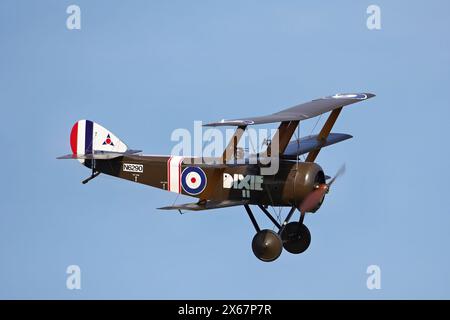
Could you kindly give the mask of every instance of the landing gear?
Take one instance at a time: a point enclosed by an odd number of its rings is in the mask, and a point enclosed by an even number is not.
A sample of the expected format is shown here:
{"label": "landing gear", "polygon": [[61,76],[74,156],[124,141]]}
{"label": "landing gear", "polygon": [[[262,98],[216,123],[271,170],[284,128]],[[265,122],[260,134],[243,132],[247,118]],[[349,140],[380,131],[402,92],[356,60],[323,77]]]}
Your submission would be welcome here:
{"label": "landing gear", "polygon": [[299,254],[305,251],[309,247],[311,240],[311,235],[308,229],[303,223],[305,214],[301,212],[299,222],[288,222],[297,208],[292,206],[282,225],[280,225],[272,215],[262,206],[258,206],[263,212],[274,224],[279,229],[278,233],[272,230],[268,229],[261,230],[249,206],[250,205],[243,205],[256,231],[255,235],[252,242],[252,250],[256,257],[262,261],[269,262],[276,260],[281,254],[283,248],[290,253],[295,254]]}
{"label": "landing gear", "polygon": [[309,247],[311,240],[311,235],[308,228],[302,223],[298,222],[289,222],[285,227],[281,233],[281,238],[283,242],[284,249],[290,253],[295,254],[299,254],[305,251]]}
{"label": "landing gear", "polygon": [[265,262],[270,262],[276,260],[280,255],[282,251],[283,246],[281,238],[277,233],[268,229],[257,231],[254,237],[252,243],[252,248],[253,252],[257,258]]}

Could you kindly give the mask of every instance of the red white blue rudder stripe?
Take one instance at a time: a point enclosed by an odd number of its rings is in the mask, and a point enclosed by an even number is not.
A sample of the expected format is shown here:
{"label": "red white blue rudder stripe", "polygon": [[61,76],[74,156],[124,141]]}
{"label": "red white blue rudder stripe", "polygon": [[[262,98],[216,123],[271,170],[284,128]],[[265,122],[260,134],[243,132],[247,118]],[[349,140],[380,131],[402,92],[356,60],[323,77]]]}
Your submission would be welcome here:
{"label": "red white blue rudder stripe", "polygon": [[125,152],[128,148],[124,143],[111,132],[95,122],[88,120],[81,120],[76,122],[72,128],[70,138],[71,149],[73,154],[81,155],[94,153],[96,151],[121,152]]}

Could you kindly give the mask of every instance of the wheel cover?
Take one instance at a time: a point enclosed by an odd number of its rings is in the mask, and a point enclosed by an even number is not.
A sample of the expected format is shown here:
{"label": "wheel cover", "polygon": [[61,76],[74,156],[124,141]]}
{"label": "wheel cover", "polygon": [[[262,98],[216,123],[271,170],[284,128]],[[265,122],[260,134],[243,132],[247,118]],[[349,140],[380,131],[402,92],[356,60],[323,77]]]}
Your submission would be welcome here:
{"label": "wheel cover", "polygon": [[285,227],[281,235],[283,243],[283,247],[289,252],[295,254],[299,254],[305,251],[309,247],[311,240],[311,235],[308,228],[303,224],[298,223],[300,222],[289,222]]}
{"label": "wheel cover", "polygon": [[253,239],[252,244],[252,248],[253,252],[257,258],[265,262],[269,262],[273,261],[279,257],[282,251],[283,246],[282,245],[282,241],[279,235],[275,232],[268,229],[257,232]]}

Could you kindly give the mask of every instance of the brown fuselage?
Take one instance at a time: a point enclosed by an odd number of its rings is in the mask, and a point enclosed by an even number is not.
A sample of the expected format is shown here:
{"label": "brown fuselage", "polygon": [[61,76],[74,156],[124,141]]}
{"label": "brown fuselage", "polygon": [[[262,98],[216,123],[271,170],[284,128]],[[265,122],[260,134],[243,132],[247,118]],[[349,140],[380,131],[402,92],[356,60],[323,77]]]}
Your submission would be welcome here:
{"label": "brown fuselage", "polygon": [[[318,164],[311,162],[300,162],[281,160],[279,164],[279,169],[275,175],[260,175],[260,164],[207,165],[191,163],[192,158],[183,158],[177,170],[170,166],[171,157],[166,156],[127,155],[109,160],[95,160],[95,168],[98,172],[165,190],[171,191],[195,197],[201,200],[213,200],[217,201],[230,200],[246,200],[250,204],[281,206],[298,206],[309,192],[313,190],[317,184],[325,182],[325,176],[322,169]],[[186,168],[192,169],[194,167],[200,168],[206,178],[199,193],[187,192],[186,176],[182,176]],[[194,175],[192,179],[194,187],[198,182],[198,175]],[[91,168],[91,160],[86,160],[85,165]],[[179,186],[174,187],[177,177]],[[171,180],[172,186],[168,187]]]}

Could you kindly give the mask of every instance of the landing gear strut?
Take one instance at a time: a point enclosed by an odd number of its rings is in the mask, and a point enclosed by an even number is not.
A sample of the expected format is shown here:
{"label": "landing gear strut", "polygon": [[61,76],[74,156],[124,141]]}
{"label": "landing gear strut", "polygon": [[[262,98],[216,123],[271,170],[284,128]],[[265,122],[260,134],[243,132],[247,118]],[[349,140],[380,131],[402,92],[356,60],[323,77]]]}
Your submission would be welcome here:
{"label": "landing gear strut", "polygon": [[270,262],[276,260],[281,254],[283,248],[290,253],[297,254],[304,252],[309,247],[311,240],[311,235],[307,227],[303,223],[305,213],[301,213],[300,218],[298,222],[289,222],[289,221],[296,209],[296,207],[292,207],[281,226],[272,215],[262,206],[258,206],[263,212],[274,224],[279,229],[278,233],[272,230],[268,229],[261,230],[249,206],[250,205],[243,205],[256,231],[255,235],[252,242],[252,248],[253,252],[257,258],[265,262]]}

